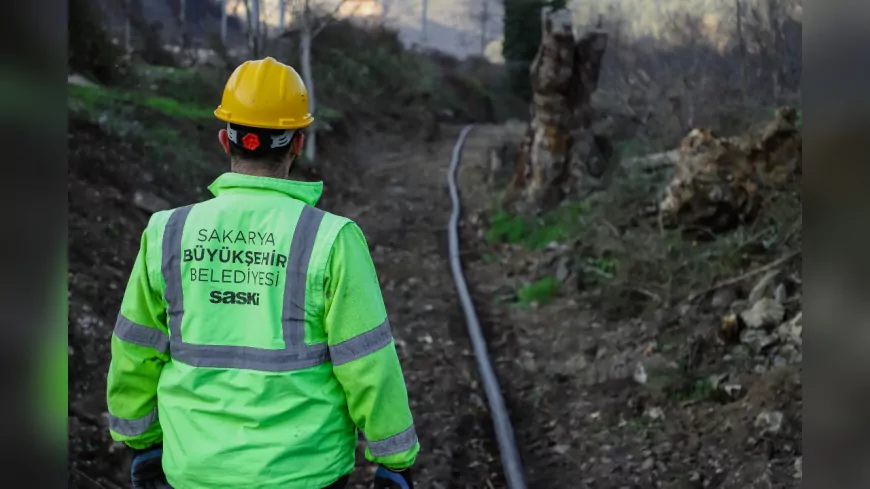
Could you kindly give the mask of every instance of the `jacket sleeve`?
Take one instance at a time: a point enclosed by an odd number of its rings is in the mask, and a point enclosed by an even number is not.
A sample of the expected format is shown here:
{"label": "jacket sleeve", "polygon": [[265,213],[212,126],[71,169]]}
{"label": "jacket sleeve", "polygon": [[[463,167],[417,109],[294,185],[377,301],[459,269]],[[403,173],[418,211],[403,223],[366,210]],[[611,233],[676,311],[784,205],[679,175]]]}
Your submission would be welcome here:
{"label": "jacket sleeve", "polygon": [[345,391],[350,414],[356,425],[364,434],[368,443],[365,453],[367,459],[393,469],[402,469],[412,465],[420,448],[415,431],[403,374],[392,336],[376,272],[363,233],[355,223],[349,222],[339,232],[332,248],[327,270],[325,289],[326,298],[325,325],[334,372]]}
{"label": "jacket sleeve", "polygon": [[150,256],[155,255],[159,261],[159,242],[152,225],[142,235],[140,249],[132,270],[124,295],[111,339],[111,360],[107,380],[107,397],[110,434],[114,440],[124,442],[134,449],[143,449],[162,441],[162,434],[157,411],[157,384],[164,364],[169,360],[168,351],[169,342],[164,300],[155,287],[155,277],[149,271]]}

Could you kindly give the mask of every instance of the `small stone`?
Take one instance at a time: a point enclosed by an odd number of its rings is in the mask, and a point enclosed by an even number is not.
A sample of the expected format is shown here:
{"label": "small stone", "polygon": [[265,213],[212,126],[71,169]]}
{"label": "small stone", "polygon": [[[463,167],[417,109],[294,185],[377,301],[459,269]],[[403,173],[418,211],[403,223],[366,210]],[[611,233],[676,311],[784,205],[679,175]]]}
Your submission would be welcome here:
{"label": "small stone", "polygon": [[660,407],[653,407],[648,409],[644,412],[644,416],[652,420],[662,420],[666,417],[663,411]]}
{"label": "small stone", "polygon": [[752,308],[741,313],[741,318],[748,328],[753,328],[757,329],[770,327],[771,328],[777,325],[782,321],[785,311],[781,303],[771,298],[763,298],[753,304]]}
{"label": "small stone", "polygon": [[760,429],[761,434],[770,433],[774,434],[779,432],[781,430],[784,417],[783,413],[780,411],[762,411],[756,418],[754,425],[755,427]]}
{"label": "small stone", "polygon": [[553,447],[553,451],[559,455],[563,455],[569,451],[570,447],[569,445],[562,444],[558,444]]}
{"label": "small stone", "polygon": [[679,306],[678,311],[678,315],[682,317],[687,316],[692,309],[692,306],[688,304],[683,304]]}
{"label": "small stone", "polygon": [[731,400],[737,399],[743,396],[746,392],[743,386],[739,384],[735,383],[730,383],[722,385],[722,390]]}
{"label": "small stone", "polygon": [[646,471],[650,470],[654,467],[655,463],[655,460],[651,457],[649,458],[648,458],[643,462],[641,466],[641,470]]}
{"label": "small stone", "polygon": [[779,283],[774,291],[774,298],[778,303],[784,303],[787,299],[787,291],[784,283]]}
{"label": "small stone", "polygon": [[768,334],[763,330],[757,329],[748,329],[741,332],[740,337],[740,342],[751,347],[755,352],[759,352],[772,345],[776,344],[779,340],[776,336]]}
{"label": "small stone", "polygon": [[801,457],[797,457],[794,464],[794,469],[795,471],[794,478],[798,480],[802,480],[802,455]]}
{"label": "small stone", "polygon": [[802,345],[802,328],[803,330],[802,312],[799,312],[795,317],[788,321],[783,323],[777,328],[776,333],[782,340],[795,345]]}
{"label": "small stone", "polygon": [[521,362],[523,369],[527,371],[532,373],[537,372],[538,367],[533,357],[524,357]]}

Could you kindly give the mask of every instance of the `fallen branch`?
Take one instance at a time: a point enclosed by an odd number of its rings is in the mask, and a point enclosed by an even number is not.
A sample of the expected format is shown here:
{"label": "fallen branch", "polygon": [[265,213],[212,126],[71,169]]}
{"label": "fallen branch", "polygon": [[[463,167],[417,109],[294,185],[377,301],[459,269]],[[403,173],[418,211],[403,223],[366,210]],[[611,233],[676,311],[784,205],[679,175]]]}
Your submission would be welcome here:
{"label": "fallen branch", "polygon": [[703,291],[693,294],[685,302],[692,302],[697,299],[721,288],[736,284],[777,267],[789,261],[802,253],[800,250],[778,259],[770,263],[752,270],[744,274],[718,283]]}

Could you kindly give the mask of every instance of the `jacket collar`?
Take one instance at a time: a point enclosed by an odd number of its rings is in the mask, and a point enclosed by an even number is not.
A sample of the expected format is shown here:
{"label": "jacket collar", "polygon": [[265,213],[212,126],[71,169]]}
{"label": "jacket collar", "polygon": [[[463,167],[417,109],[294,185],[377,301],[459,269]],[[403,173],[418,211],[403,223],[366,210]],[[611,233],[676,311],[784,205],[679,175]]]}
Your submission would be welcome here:
{"label": "jacket collar", "polygon": [[281,193],[314,207],[322,194],[323,182],[305,182],[283,179],[249,175],[231,172],[227,172],[219,176],[208,188],[216,197],[229,194],[250,191],[269,191]]}

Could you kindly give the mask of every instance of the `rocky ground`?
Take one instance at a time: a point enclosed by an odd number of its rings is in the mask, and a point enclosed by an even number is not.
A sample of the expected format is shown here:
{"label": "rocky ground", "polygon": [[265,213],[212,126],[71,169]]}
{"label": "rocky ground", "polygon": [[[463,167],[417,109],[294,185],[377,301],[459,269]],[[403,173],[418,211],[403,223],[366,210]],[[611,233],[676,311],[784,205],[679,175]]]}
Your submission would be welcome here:
{"label": "rocky ground", "polygon": [[[602,213],[591,216],[590,229],[576,241],[555,239],[533,252],[521,244],[493,244],[487,234],[494,224],[487,210],[500,196],[486,152],[505,131],[494,126],[473,129],[464,152],[460,180],[467,207],[464,231],[467,274],[477,290],[476,302],[488,321],[490,345],[507,394],[530,487],[577,488],[782,488],[799,486],[802,475],[802,406],[801,377],[802,323],[799,249],[767,266],[746,265],[746,279],[729,281],[704,293],[669,301],[661,299],[667,291],[645,291],[643,269],[635,264],[654,251],[660,230],[640,224],[643,205],[627,206],[632,218],[608,223]],[[612,276],[600,281],[575,263],[598,246],[615,241],[612,267],[595,262],[599,273]],[[603,284],[620,279],[616,267],[631,268],[629,293],[615,293]],[[553,278],[554,287],[545,294],[523,293],[540,277]],[[625,198],[593,199],[591,206],[612,207],[625,214]],[[635,175],[622,175],[623,182],[605,192],[625,193]],[[641,246],[619,253],[642,233]],[[666,270],[670,265],[661,261],[655,266]]]}

